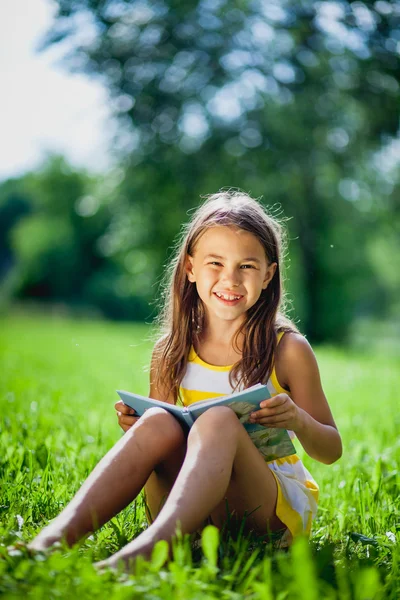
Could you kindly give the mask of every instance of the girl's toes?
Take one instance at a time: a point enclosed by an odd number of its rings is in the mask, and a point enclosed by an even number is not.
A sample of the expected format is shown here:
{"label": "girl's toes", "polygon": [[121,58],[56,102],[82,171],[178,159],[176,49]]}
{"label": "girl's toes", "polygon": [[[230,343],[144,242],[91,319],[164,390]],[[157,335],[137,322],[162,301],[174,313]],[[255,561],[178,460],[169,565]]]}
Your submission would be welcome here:
{"label": "girl's toes", "polygon": [[30,548],[26,542],[18,541],[13,544],[6,547],[0,547],[0,559],[7,560],[32,559],[39,557],[44,557],[45,555],[44,551],[35,550]]}
{"label": "girl's toes", "polygon": [[94,564],[95,569],[99,572],[101,573],[110,570],[116,571],[121,570],[121,565],[123,564],[121,560],[117,561],[111,559],[107,559],[98,562]]}
{"label": "girl's toes", "polygon": [[9,557],[14,557],[25,556],[27,553],[27,544],[21,541],[18,541],[13,544],[8,546],[4,548],[2,553],[4,557],[8,556]]}
{"label": "girl's toes", "polygon": [[138,557],[122,556],[118,556],[116,555],[106,559],[98,562],[93,565],[100,572],[104,572],[107,570],[111,570],[116,572],[135,573],[136,569],[136,564]]}
{"label": "girl's toes", "polygon": [[104,561],[95,562],[93,566],[99,571],[103,571],[107,569],[108,567],[108,561],[106,560],[102,560]]}
{"label": "girl's toes", "polygon": [[40,554],[47,555],[57,550],[62,548],[62,544],[58,541],[51,544],[52,545],[47,545],[43,543],[36,543],[33,541],[26,546],[28,552],[32,553],[34,555]]}

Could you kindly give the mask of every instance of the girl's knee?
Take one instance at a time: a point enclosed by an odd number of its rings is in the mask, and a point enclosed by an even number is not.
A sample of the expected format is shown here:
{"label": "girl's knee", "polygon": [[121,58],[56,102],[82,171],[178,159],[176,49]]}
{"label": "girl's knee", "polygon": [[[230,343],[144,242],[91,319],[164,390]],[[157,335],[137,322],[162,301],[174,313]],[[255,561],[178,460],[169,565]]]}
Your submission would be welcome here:
{"label": "girl's knee", "polygon": [[146,430],[149,435],[156,435],[160,441],[167,439],[174,445],[179,445],[185,442],[185,437],[181,426],[174,416],[164,409],[157,407],[152,407],[146,411],[137,423],[138,430]]}
{"label": "girl's knee", "polygon": [[239,429],[240,423],[234,411],[229,406],[214,406],[201,415],[195,422],[194,427],[197,428],[206,428],[209,432],[212,428],[222,433],[225,429],[229,429],[231,434],[235,427]]}

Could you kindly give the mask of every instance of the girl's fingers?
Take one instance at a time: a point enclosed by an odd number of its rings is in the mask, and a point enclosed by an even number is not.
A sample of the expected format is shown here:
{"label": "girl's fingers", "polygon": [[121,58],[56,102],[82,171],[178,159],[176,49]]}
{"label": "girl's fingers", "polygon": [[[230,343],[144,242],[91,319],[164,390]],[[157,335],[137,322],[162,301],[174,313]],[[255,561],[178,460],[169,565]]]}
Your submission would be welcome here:
{"label": "girl's fingers", "polygon": [[121,401],[117,401],[114,406],[117,411],[117,412],[122,413],[128,415],[134,415],[135,413],[134,409],[131,408],[125,404]]}
{"label": "girl's fingers", "polygon": [[285,423],[287,424],[292,423],[294,416],[291,411],[286,410],[279,413],[274,414],[270,415],[263,415],[253,422],[260,424],[264,426],[276,425],[278,423]]}
{"label": "girl's fingers", "polygon": [[286,404],[283,404],[275,408],[271,408],[261,409],[259,412],[261,417],[271,417],[280,415],[285,413],[289,410]]}
{"label": "girl's fingers", "polygon": [[265,419],[262,420],[257,422],[259,424],[265,427],[271,428],[275,428],[290,429],[289,425],[287,421],[280,421],[270,422]]}
{"label": "girl's fingers", "polygon": [[118,420],[120,424],[125,424],[129,426],[133,425],[138,419],[138,417],[131,416],[129,415],[119,414],[118,416]]}
{"label": "girl's fingers", "polygon": [[273,409],[268,408],[264,408],[254,413],[253,414],[256,421],[258,422],[263,418],[270,418],[284,414],[287,412],[287,406],[283,405],[281,405],[277,408],[273,408]]}
{"label": "girl's fingers", "polygon": [[280,394],[278,395],[261,402],[260,407],[264,409],[264,408],[271,409],[282,405],[286,403],[288,398],[289,397],[285,394]]}

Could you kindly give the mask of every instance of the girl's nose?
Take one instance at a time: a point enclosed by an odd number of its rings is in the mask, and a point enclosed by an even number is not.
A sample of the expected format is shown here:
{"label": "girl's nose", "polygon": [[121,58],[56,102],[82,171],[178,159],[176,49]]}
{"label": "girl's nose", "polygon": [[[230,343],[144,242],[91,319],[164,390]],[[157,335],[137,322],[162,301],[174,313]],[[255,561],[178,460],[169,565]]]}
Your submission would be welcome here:
{"label": "girl's nose", "polygon": [[226,269],[223,274],[223,281],[224,281],[226,285],[231,287],[239,285],[240,281],[240,280],[239,274],[236,269]]}

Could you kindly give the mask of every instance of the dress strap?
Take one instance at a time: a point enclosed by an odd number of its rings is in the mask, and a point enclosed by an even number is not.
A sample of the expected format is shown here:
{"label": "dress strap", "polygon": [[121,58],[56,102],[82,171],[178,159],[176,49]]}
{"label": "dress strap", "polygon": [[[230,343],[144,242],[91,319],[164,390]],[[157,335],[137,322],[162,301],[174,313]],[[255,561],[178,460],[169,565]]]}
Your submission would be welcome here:
{"label": "dress strap", "polygon": [[[275,367],[275,360],[273,366],[272,371],[270,377],[271,382],[275,389],[277,393],[283,393],[283,392],[287,393],[287,389],[286,391],[280,384],[277,378]],[[277,333],[277,347],[285,333],[285,331],[281,331]]]}
{"label": "dress strap", "polygon": [[281,331],[277,333],[277,345],[279,344],[282,338],[286,332],[285,331]]}

